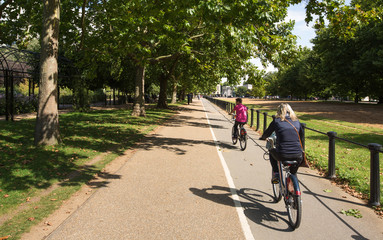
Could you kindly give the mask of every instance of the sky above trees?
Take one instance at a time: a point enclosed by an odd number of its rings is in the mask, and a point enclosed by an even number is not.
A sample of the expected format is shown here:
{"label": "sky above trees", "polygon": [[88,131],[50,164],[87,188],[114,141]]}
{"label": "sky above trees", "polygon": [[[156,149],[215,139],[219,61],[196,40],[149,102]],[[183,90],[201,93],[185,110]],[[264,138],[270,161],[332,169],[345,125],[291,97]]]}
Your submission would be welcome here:
{"label": "sky above trees", "polygon": [[[288,14],[287,19],[295,20],[295,26],[293,32],[297,37],[297,45],[305,47],[312,48],[313,46],[311,40],[316,36],[314,27],[312,22],[308,24],[305,22],[306,12],[306,8],[305,10],[306,2],[301,3],[297,4],[288,8]],[[255,59],[253,61],[260,69],[264,69],[268,72],[277,70],[271,64],[266,68],[264,68],[259,60]],[[351,0],[345,0],[346,5],[350,4]]]}

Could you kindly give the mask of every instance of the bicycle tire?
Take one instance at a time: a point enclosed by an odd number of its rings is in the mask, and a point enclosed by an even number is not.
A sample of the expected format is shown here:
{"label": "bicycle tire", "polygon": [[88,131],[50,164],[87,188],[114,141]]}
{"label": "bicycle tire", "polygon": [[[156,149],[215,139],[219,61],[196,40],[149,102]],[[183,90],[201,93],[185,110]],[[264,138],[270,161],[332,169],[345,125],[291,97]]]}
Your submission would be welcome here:
{"label": "bicycle tire", "polygon": [[[277,203],[282,199],[281,187],[280,182],[275,184],[273,183],[272,182],[272,186],[274,197],[274,202]],[[273,173],[272,171],[272,175],[273,177]]]}
{"label": "bicycle tire", "polygon": [[299,186],[298,179],[293,175],[291,175],[287,178],[290,178],[291,183],[293,186],[292,190],[288,185],[287,188],[287,193],[286,202],[285,202],[288,214],[289,222],[292,229],[294,230],[300,226],[302,214],[302,204]]}
{"label": "bicycle tire", "polygon": [[234,135],[235,129],[233,125],[232,130],[232,141],[235,146],[236,142],[237,144],[238,138],[234,137]]}
{"label": "bicycle tire", "polygon": [[239,140],[241,149],[243,151],[246,149],[247,145],[247,134],[245,130],[244,129],[245,133],[243,135],[242,132],[243,131],[241,128],[240,136]]}

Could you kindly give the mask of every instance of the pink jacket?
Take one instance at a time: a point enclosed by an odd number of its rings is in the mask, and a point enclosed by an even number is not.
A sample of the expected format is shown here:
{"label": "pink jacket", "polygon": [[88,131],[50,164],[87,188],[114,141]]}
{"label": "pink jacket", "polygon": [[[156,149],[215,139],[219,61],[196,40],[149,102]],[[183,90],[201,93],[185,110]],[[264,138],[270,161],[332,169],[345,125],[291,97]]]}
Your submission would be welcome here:
{"label": "pink jacket", "polygon": [[241,104],[239,104],[235,106],[234,109],[236,112],[236,121],[241,122],[246,122],[247,120],[247,107]]}

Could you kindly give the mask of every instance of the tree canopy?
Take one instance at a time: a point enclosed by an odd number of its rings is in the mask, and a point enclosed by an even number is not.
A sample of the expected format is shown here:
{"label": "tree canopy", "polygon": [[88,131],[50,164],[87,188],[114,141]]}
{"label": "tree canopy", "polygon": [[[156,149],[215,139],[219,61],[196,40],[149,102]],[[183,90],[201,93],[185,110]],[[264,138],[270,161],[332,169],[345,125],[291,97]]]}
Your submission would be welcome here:
{"label": "tree canopy", "polygon": [[[85,94],[87,89],[95,89],[107,86],[135,96],[133,115],[145,116],[144,94],[159,94],[158,107],[167,107],[167,97],[172,96],[173,102],[177,95],[182,97],[188,92],[209,92],[225,77],[231,85],[245,78],[254,85],[253,95],[262,96],[265,92],[306,97],[319,94],[347,95],[353,93],[356,98],[367,95],[381,99],[382,65],[381,47],[382,31],[382,1],[352,1],[351,6],[345,6],[342,0],[305,1],[299,0],[176,0],[153,1],[141,0],[60,0],[60,34],[58,40],[58,54],[63,55],[72,60],[76,67],[75,77],[59,83],[72,89],[79,95]],[[43,2],[35,0],[2,0],[0,4],[0,44],[15,45],[21,48],[26,48],[36,39],[40,38],[43,25]],[[313,51],[296,48],[296,37],[292,33],[294,21],[285,21],[288,6],[302,2],[306,3],[306,22],[315,21],[317,30]],[[262,72],[248,62],[252,58],[259,58],[263,62],[270,62],[279,69],[279,73],[262,77]]]}

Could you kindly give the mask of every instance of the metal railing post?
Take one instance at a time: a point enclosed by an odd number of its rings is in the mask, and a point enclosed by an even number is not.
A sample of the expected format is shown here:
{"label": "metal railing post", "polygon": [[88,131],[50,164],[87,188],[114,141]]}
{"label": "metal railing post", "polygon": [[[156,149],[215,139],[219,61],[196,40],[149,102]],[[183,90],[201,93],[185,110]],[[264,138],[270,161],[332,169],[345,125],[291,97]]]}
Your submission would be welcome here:
{"label": "metal railing post", "polygon": [[382,147],[380,144],[374,143],[373,143],[368,144],[368,145],[370,152],[371,157],[370,158],[370,197],[369,204],[373,206],[380,206],[380,177],[379,156],[379,152]]}
{"label": "metal railing post", "polygon": [[9,92],[9,71],[7,70],[5,70],[5,76],[4,80],[5,90],[5,109],[6,121],[9,121],[10,116],[10,112],[9,108],[10,104],[9,103],[10,99]]}
{"label": "metal railing post", "polygon": [[305,133],[306,123],[301,123],[302,131],[302,135],[301,139],[303,150],[304,152],[305,150]]}
{"label": "metal railing post", "polygon": [[9,78],[10,84],[10,111],[11,121],[14,121],[14,106],[15,102],[14,95],[14,85],[13,76],[13,72],[11,69]]}
{"label": "metal railing post", "polygon": [[250,127],[253,127],[254,121],[253,116],[254,118],[254,109],[251,109],[251,118]]}
{"label": "metal railing post", "polygon": [[256,110],[257,115],[256,119],[257,117],[256,130],[257,132],[259,130],[260,120],[260,111],[258,110]]}
{"label": "metal railing post", "polygon": [[264,115],[264,119],[263,132],[265,132],[267,127],[267,117],[268,113],[266,112],[264,112],[263,115]]}
{"label": "metal railing post", "polygon": [[327,178],[329,178],[331,179],[336,177],[335,172],[335,138],[337,135],[337,133],[332,131],[328,132],[327,133],[327,134],[329,138],[329,145],[328,164],[328,173]]}

